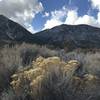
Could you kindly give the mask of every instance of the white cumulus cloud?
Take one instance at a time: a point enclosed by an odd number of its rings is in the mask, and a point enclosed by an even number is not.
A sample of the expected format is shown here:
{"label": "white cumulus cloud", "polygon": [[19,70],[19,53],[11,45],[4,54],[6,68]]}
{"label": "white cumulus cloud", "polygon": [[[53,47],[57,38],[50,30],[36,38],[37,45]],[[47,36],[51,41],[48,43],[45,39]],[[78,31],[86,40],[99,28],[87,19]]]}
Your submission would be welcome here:
{"label": "white cumulus cloud", "polygon": [[98,19],[96,19],[92,16],[88,15],[78,16],[78,14],[77,10],[69,10],[66,17],[65,24],[76,25],[81,24],[85,24],[94,26],[98,26],[99,24]]}
{"label": "white cumulus cloud", "polygon": [[50,13],[49,15],[49,12],[45,12],[43,16],[41,17],[49,17]]}
{"label": "white cumulus cloud", "polygon": [[80,17],[76,20],[75,24],[85,24],[94,26],[98,26],[98,22],[97,21],[93,16],[85,15],[81,17]]}
{"label": "white cumulus cloud", "polygon": [[[68,9],[64,7],[62,9],[54,11],[51,12],[51,19],[47,20],[45,24],[44,25],[44,29],[48,29],[58,25],[64,24],[73,25],[85,24],[97,27],[100,27],[100,12],[98,12],[97,16],[96,14],[97,18],[96,18],[93,16],[87,14],[80,16],[79,17],[78,10],[79,9],[71,10]],[[66,20],[61,20],[64,18]]]}
{"label": "white cumulus cloud", "polygon": [[100,23],[100,13],[99,11],[97,17],[98,23]]}
{"label": "white cumulus cloud", "polygon": [[17,22],[27,28],[28,27],[31,25],[32,21],[36,14],[42,11],[43,9],[42,3],[37,0],[0,0],[0,14],[1,14]]}
{"label": "white cumulus cloud", "polygon": [[93,8],[95,8],[100,10],[100,0],[89,0],[89,2],[91,2]]}
{"label": "white cumulus cloud", "polygon": [[76,10],[70,10],[67,12],[66,21],[65,19],[65,24],[73,24],[71,25],[75,24],[75,23],[78,18],[78,14]]}
{"label": "white cumulus cloud", "polygon": [[63,9],[52,11],[51,10],[50,16],[51,14],[51,18],[47,20],[45,24],[44,25],[43,31],[45,29],[49,29],[55,26],[63,24],[63,20],[62,22],[63,18],[65,18],[67,14],[67,9],[64,5],[62,8]]}
{"label": "white cumulus cloud", "polygon": [[56,19],[50,19],[49,21],[48,19],[44,26],[44,27],[43,31],[45,29],[49,29],[54,27],[55,26],[63,24],[64,23]]}

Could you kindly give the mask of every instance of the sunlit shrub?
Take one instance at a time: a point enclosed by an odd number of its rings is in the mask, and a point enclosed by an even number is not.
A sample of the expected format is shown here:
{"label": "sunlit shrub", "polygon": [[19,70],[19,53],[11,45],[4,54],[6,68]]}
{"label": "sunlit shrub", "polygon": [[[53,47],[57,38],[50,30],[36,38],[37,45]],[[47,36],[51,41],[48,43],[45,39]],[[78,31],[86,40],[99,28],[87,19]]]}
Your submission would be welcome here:
{"label": "sunlit shrub", "polygon": [[1,49],[0,50],[0,92],[1,92],[5,89],[9,87],[11,79],[10,76],[19,70],[23,69],[24,68],[29,66],[32,62],[34,60],[39,56],[41,55],[45,57],[52,56],[56,55],[58,53],[54,50],[51,50],[47,48],[45,47],[47,46],[40,46],[33,44],[35,45],[29,44],[24,43],[20,45],[11,46],[13,47],[6,46]]}
{"label": "sunlit shrub", "polygon": [[[56,57],[50,57],[46,59],[42,57],[40,57],[35,60],[37,61],[33,61],[33,63],[30,69],[26,69],[13,75],[12,77],[13,81],[11,82],[11,86],[12,84],[14,91],[15,89],[15,93],[19,96],[23,94],[27,96],[28,95],[30,94],[33,99],[38,100],[40,97],[41,99],[41,100],[50,100],[50,97],[53,97],[53,95],[47,93],[51,92],[50,91],[50,89],[53,89],[52,92],[56,92],[58,91],[57,88],[63,87],[61,88],[66,88],[66,87],[74,74],[76,69],[79,67],[80,63],[76,60],[72,60],[68,62],[61,61],[60,58]],[[46,98],[44,99],[41,98]],[[60,90],[59,91],[60,93]]]}

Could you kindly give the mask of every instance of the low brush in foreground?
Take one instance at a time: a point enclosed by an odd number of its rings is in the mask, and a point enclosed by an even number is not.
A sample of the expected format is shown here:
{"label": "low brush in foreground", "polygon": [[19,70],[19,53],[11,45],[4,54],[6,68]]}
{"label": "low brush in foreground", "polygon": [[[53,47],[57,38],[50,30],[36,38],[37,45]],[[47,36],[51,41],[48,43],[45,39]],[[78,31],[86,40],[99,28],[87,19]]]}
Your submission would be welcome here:
{"label": "low brush in foreground", "polygon": [[17,72],[17,73],[12,76],[12,80],[11,84],[16,94],[16,95],[21,96],[25,99],[23,100],[30,100],[29,98],[31,98],[31,100],[67,100],[88,100],[87,98],[91,96],[91,98],[96,95],[96,92],[94,91],[99,91],[100,87],[99,86],[100,83],[98,78],[96,76],[90,75],[87,74],[82,77],[84,78],[81,78],[77,76],[75,76],[76,71],[80,68],[80,63],[76,60],[71,60],[68,62],[61,61],[59,57],[52,57],[46,58],[40,57],[35,60],[37,61],[33,61],[31,67],[22,71]]}

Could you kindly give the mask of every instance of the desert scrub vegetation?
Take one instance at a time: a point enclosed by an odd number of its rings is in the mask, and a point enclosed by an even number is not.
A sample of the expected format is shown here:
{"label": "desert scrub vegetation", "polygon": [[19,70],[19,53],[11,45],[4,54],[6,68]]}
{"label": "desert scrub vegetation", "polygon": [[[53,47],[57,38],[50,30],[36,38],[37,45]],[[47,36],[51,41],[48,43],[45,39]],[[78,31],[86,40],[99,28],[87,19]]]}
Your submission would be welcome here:
{"label": "desert scrub vegetation", "polygon": [[9,85],[11,78],[9,77],[17,71],[29,66],[33,60],[34,60],[39,56],[47,57],[57,55],[57,52],[55,50],[51,50],[47,48],[45,47],[47,46],[39,46],[34,44],[34,45],[24,43],[20,45],[11,46],[13,47],[5,46],[5,47],[0,49],[0,92],[1,92],[8,87],[9,87],[10,83]]}
{"label": "desert scrub vegetation", "polygon": [[55,50],[51,50],[45,46],[41,46],[37,45],[33,44],[35,45],[26,44],[22,44],[19,49],[20,49],[21,55],[23,66],[25,66],[31,64],[31,62],[37,58],[37,57],[42,56],[46,58],[47,57],[55,56],[59,53]]}
{"label": "desert scrub vegetation", "polygon": [[91,73],[85,73],[81,76],[80,76],[77,74],[81,67],[82,66],[79,61],[75,60],[70,60],[66,62],[62,60],[58,57],[52,57],[46,58],[40,57],[33,61],[31,66],[30,68],[26,68],[12,75],[12,80],[11,84],[16,95],[18,97],[21,99],[26,100],[99,100],[100,98],[100,79],[98,75],[95,75]]}
{"label": "desert scrub vegetation", "polygon": [[0,100],[18,100],[18,99],[14,92],[12,88],[10,88],[8,89],[3,91],[0,95]]}
{"label": "desert scrub vegetation", "polygon": [[83,51],[79,52],[77,51],[74,51],[66,53],[62,54],[64,55],[63,57],[61,53],[60,58],[61,58],[65,61],[68,61],[74,59],[80,62],[81,63],[81,67],[78,71],[80,75],[86,74],[90,74],[97,75],[99,78],[100,76],[100,51],[98,51],[92,52],[94,51],[90,52],[92,51],[86,52],[81,52]]}
{"label": "desert scrub vegetation", "polygon": [[40,57],[35,60],[37,61],[33,61],[31,66],[30,68],[26,68],[12,75],[12,80],[11,84],[15,92],[16,96],[23,100],[99,100],[100,98],[100,78],[96,75],[88,74],[88,73],[83,75],[81,77],[76,74],[79,69],[81,68],[81,63],[76,60],[70,60],[66,62],[61,60],[59,57],[52,57],[46,58]]}
{"label": "desert scrub vegetation", "polygon": [[24,43],[20,45],[16,45],[11,47],[7,46],[1,49],[0,50],[0,100],[100,100],[100,51],[82,51],[76,50],[69,52],[65,52],[65,50],[55,49],[56,50],[51,50],[45,46],[33,45]]}
{"label": "desert scrub vegetation", "polygon": [[7,48],[3,48],[0,52],[0,91],[1,91],[5,88],[7,88],[10,82],[10,77],[14,72],[15,74],[16,69],[17,71],[18,66],[21,66],[21,59],[19,55],[19,53],[16,49],[18,48],[12,48],[14,49],[10,48],[6,47]]}
{"label": "desert scrub vegetation", "polygon": [[[11,83],[12,86],[15,91],[15,92],[18,97],[23,97],[20,99],[24,99],[27,98],[26,100],[29,98],[32,98],[32,100],[60,100],[63,98],[63,94],[60,92],[64,92],[64,90],[62,89],[66,88],[66,87],[74,74],[75,70],[80,66],[80,63],[76,60],[72,60],[68,62],[61,61],[60,58],[56,57],[50,57],[46,59],[42,57],[40,57],[35,60],[37,61],[33,61],[31,68],[25,69],[23,71],[19,71],[19,72],[11,76],[13,81]],[[60,96],[60,99],[59,98]]]}
{"label": "desert scrub vegetation", "polygon": [[86,71],[91,74],[96,75],[100,77],[100,53],[98,52],[97,52],[93,54],[89,54],[89,53],[85,56],[84,61],[85,59],[85,62],[83,66],[85,70]]}

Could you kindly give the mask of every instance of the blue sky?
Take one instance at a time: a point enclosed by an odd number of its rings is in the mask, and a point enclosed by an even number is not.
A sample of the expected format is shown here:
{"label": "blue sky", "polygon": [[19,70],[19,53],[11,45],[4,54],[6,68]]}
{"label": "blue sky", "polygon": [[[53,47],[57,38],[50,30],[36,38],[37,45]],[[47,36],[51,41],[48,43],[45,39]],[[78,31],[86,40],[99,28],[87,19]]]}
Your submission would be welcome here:
{"label": "blue sky", "polygon": [[[73,13],[77,12],[77,17],[79,18],[80,16],[81,20],[83,19],[83,21],[79,22],[77,23],[82,24],[87,24],[95,26],[97,25],[98,27],[97,21],[96,23],[99,11],[99,8],[93,6],[93,3],[96,1],[99,2],[100,2],[100,0],[95,0],[94,1],[92,0],[40,0],[40,1],[43,5],[44,10],[36,15],[37,16],[33,19],[32,24],[35,30],[39,30],[39,31],[46,28],[44,28],[48,20],[52,20],[53,19],[52,16],[51,12],[59,11],[62,10],[63,6],[64,7],[67,9],[61,13],[65,13],[66,12],[65,16],[64,17],[64,21],[63,19],[62,24],[75,24],[73,23],[69,23],[71,22],[67,23],[67,22],[65,23],[67,17],[68,12],[70,11],[74,11]],[[92,21],[92,20],[96,22],[85,22],[84,20],[86,19],[87,16],[87,21],[89,21],[90,18],[90,21]],[[48,13],[48,15],[44,17],[42,17],[46,14],[44,13]],[[100,5],[97,4],[96,6],[100,6]],[[82,16],[83,18],[81,18]],[[55,24],[54,26],[56,26]],[[47,28],[49,28],[48,26]],[[52,28],[51,26],[50,28]],[[58,24],[59,26],[59,23]]]}
{"label": "blue sky", "polygon": [[[64,7],[64,5],[67,9],[71,10],[78,9],[77,12],[78,10],[78,15],[81,16],[82,16],[89,13],[89,14],[94,16],[95,18],[96,16],[95,15],[97,14],[97,11],[92,9],[90,1],[89,3],[88,0],[40,0],[40,2],[42,2],[44,8],[43,12],[41,12],[38,14],[36,16],[33,20],[33,22],[32,22],[35,29],[38,30],[39,29],[40,30],[45,26],[43,26],[46,22],[49,18],[50,20],[50,16],[48,17],[44,17],[42,16],[46,13],[44,12],[48,12],[49,14],[53,11],[58,10],[58,11]],[[67,10],[66,13],[67,15]],[[92,11],[89,11],[90,10]]]}
{"label": "blue sky", "polygon": [[100,0],[0,0],[0,14],[4,15],[12,20],[17,22],[27,29],[33,33],[46,29],[48,29],[58,25],[65,24],[75,25],[80,24],[86,24],[98,27],[100,27]]}

